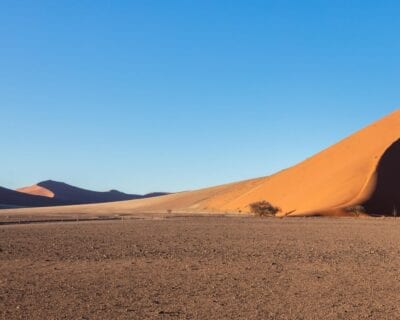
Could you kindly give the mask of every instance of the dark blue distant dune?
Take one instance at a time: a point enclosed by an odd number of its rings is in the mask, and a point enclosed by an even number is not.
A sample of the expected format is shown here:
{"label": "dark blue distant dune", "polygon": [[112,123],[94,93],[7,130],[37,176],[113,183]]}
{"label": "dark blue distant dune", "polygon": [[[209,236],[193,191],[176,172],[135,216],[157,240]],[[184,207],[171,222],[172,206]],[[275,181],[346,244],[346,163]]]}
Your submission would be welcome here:
{"label": "dark blue distant dune", "polygon": [[47,206],[70,205],[97,203],[121,201],[138,199],[159,196],[167,194],[168,193],[158,192],[150,193],[145,195],[127,194],[116,190],[112,190],[104,192],[92,191],[77,187],[61,182],[51,180],[47,180],[39,183],[33,186],[21,188],[16,191],[1,187],[0,188],[0,209],[20,207],[34,207]]}

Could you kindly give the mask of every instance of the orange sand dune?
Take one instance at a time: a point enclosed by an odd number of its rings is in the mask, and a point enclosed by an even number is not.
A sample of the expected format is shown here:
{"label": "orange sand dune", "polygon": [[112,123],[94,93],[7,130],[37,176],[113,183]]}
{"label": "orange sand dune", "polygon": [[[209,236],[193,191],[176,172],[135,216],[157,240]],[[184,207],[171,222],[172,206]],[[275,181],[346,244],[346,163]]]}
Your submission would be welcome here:
{"label": "orange sand dune", "polygon": [[193,191],[180,193],[153,198],[102,204],[51,208],[29,209],[31,214],[36,211],[44,213],[75,214],[122,214],[144,212],[165,212],[169,209],[175,212],[208,212],[212,213],[235,212],[249,212],[249,205],[255,201],[266,200],[281,208],[280,216],[331,215],[343,215],[345,207],[358,204],[364,205],[369,213],[390,215],[400,207],[400,189],[398,185],[400,178],[400,114],[399,110],[334,145],[299,164],[270,176]]}

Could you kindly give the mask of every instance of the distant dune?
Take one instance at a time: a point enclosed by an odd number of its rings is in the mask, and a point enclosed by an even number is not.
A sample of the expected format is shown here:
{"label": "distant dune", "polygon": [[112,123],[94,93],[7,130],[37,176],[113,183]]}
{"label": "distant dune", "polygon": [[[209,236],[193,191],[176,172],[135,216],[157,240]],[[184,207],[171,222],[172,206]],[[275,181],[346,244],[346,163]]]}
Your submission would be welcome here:
{"label": "distant dune", "polygon": [[116,190],[112,190],[104,192],[100,192],[88,190],[77,187],[61,182],[47,180],[32,186],[17,189],[17,191],[29,194],[39,195],[53,198],[68,204],[80,204],[97,203],[130,200],[162,195],[162,193],[156,193],[147,195],[127,194]]}
{"label": "distant dune", "polygon": [[0,209],[6,208],[19,207],[31,207],[50,206],[59,205],[64,204],[54,199],[37,195],[33,195],[21,193],[16,191],[1,187],[0,188]]}
{"label": "distant dune", "polygon": [[400,169],[398,164],[400,159],[400,111],[396,111],[382,119],[321,152],[292,167],[270,176],[193,191],[174,194],[154,198],[94,205],[71,207],[62,207],[54,209],[34,209],[45,214],[50,212],[60,214],[109,214],[159,212],[170,210],[177,212],[243,213],[248,212],[250,203],[262,200],[266,200],[281,208],[280,216],[337,215],[347,215],[345,208],[356,205],[363,205],[370,214],[392,215],[400,209],[400,189],[398,185],[400,178]]}

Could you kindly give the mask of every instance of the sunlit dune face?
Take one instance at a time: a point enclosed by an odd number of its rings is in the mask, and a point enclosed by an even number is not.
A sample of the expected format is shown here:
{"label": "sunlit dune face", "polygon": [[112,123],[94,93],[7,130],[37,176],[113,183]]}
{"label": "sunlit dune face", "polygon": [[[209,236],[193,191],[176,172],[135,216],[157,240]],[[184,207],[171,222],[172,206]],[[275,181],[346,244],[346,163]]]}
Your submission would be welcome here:
{"label": "sunlit dune face", "polygon": [[44,196],[50,198],[54,198],[54,196],[55,196],[53,192],[43,187],[36,185],[32,185],[34,186],[25,187],[17,189],[16,191],[33,195]]}

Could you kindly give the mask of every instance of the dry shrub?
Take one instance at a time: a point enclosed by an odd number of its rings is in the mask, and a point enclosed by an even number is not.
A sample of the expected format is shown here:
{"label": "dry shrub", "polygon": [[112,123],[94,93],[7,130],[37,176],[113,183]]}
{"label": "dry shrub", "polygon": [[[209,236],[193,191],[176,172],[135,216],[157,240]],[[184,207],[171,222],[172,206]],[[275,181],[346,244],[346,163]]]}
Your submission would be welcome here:
{"label": "dry shrub", "polygon": [[250,208],[251,212],[255,214],[257,216],[263,217],[264,216],[272,216],[276,215],[279,211],[281,211],[279,207],[274,206],[270,203],[264,200],[262,201],[255,202],[250,204]]}
{"label": "dry shrub", "polygon": [[360,214],[364,214],[366,213],[366,209],[361,205],[356,205],[354,206],[350,206],[345,208],[345,211],[355,216],[359,216]]}

